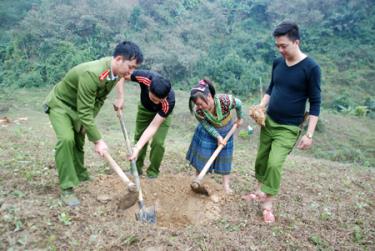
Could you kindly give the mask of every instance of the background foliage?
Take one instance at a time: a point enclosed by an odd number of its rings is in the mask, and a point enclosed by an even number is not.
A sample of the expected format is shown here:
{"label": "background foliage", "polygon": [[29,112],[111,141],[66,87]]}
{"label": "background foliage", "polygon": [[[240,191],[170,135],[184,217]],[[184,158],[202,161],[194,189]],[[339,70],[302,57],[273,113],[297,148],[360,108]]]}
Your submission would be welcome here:
{"label": "background foliage", "polygon": [[357,106],[366,106],[365,115],[374,110],[375,90],[372,85],[375,80],[375,54],[372,43],[375,39],[375,8],[372,0],[319,0],[315,1],[301,0],[284,1],[280,0],[185,0],[181,1],[163,0],[130,0],[126,1],[114,0],[35,0],[31,1],[21,0],[15,3],[5,0],[0,3],[0,15],[2,35],[0,41],[0,86],[11,86],[26,87],[52,85],[59,81],[69,68],[81,62],[110,55],[115,44],[124,39],[136,41],[141,47],[146,57],[145,63],[142,67],[158,71],[170,78],[176,87],[187,90],[197,79],[207,76],[214,80],[222,91],[248,97],[259,96],[259,87],[266,88],[269,80],[272,61],[278,54],[273,45],[272,30],[282,20],[294,20],[300,25],[302,36],[302,49],[314,58],[321,65],[323,73],[323,83],[324,105],[337,111],[356,114],[364,112]]}

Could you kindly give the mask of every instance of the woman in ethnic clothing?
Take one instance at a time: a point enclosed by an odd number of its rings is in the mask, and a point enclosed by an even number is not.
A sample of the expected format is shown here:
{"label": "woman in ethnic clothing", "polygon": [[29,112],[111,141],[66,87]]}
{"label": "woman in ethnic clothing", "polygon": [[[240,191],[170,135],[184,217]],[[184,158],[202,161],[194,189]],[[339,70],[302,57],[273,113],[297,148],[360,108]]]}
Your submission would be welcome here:
{"label": "woman in ethnic clothing", "polygon": [[[205,79],[199,81],[198,85],[192,88],[189,103],[189,109],[195,116],[199,122],[191,142],[186,158],[195,169],[200,172],[219,144],[221,144],[225,146],[212,164],[209,171],[223,175],[223,184],[225,193],[233,193],[230,187],[230,175],[232,163],[233,149],[233,136],[226,143],[224,137],[230,130],[235,122],[239,126],[242,122],[242,110],[241,101],[231,95],[223,94],[219,94],[215,95],[215,89],[211,81]],[[237,121],[233,122],[231,112],[232,108],[236,110]]]}

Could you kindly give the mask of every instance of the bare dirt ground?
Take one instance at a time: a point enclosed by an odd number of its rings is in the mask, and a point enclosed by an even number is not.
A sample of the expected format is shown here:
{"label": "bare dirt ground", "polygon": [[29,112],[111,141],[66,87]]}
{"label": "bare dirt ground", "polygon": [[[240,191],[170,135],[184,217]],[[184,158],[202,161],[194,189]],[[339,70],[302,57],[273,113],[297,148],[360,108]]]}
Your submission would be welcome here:
{"label": "bare dirt ground", "polygon": [[[190,190],[191,177],[186,175],[178,174],[174,175],[162,175],[157,179],[152,179],[142,178],[142,188],[147,202],[146,207],[155,207],[157,214],[157,226],[175,229],[181,228],[190,225],[196,225],[210,222],[219,218],[220,214],[220,200],[223,200],[221,192],[221,187],[214,181],[208,179],[205,183],[209,185],[215,192],[211,197],[196,194]],[[136,220],[134,216],[139,210],[137,205],[127,210],[123,210],[117,207],[128,192],[126,186],[115,176],[110,176],[105,175],[99,177],[81,188],[79,192],[87,195],[85,199],[88,205],[95,205],[99,207],[104,204],[103,208],[109,212],[116,212],[133,224]]]}
{"label": "bare dirt ground", "polygon": [[[375,250],[375,169],[302,156],[295,152],[290,155],[285,164],[281,191],[275,208],[276,222],[270,226],[262,222],[261,213],[258,203],[246,203],[239,196],[250,191],[254,185],[253,171],[256,143],[236,137],[236,148],[233,165],[232,186],[235,192],[234,196],[226,196],[222,193],[221,176],[209,175],[204,179],[215,192],[212,198],[192,193],[190,186],[194,172],[186,163],[184,158],[193,125],[185,124],[183,128],[172,126],[160,178],[151,180],[142,177],[146,206],[155,206],[157,210],[157,224],[151,225],[136,221],[134,216],[138,209],[137,204],[125,211],[118,209],[118,203],[127,192],[125,187],[104,161],[94,154],[90,142],[86,143],[86,164],[92,176],[92,180],[82,183],[76,190],[82,204],[75,208],[67,208],[60,202],[57,176],[53,161],[54,135],[46,116],[41,113],[29,101],[10,108],[7,115],[11,122],[0,126],[0,250]],[[121,134],[116,119],[110,120],[108,105],[99,122],[111,150],[112,155],[124,170],[128,170]],[[129,115],[128,124],[134,124],[134,115]],[[181,134],[182,141],[177,141],[176,134]],[[129,104],[129,110],[134,108]]]}

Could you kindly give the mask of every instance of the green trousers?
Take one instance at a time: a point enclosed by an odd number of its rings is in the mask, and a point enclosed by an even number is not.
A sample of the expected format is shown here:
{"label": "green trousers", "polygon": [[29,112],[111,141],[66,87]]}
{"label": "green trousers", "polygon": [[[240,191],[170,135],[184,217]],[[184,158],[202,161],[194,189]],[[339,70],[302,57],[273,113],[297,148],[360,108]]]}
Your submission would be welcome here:
{"label": "green trousers", "polygon": [[89,179],[89,176],[87,170],[84,166],[84,150],[85,134],[76,132],[73,126],[73,121],[63,108],[54,108],[49,111],[48,115],[57,137],[57,143],[55,147],[55,161],[58,173],[61,190],[62,189],[72,188],[76,186],[82,181]]}
{"label": "green trousers", "polygon": [[[169,115],[161,125],[155,134],[152,139],[151,145],[150,158],[150,165],[146,172],[147,176],[152,177],[157,177],[159,174],[159,169],[164,155],[165,149],[164,143],[171,123],[171,115]],[[140,139],[143,133],[150,124],[153,119],[157,113],[148,111],[142,104],[138,104],[138,110],[136,120],[136,125],[135,136],[134,138],[136,142]],[[143,168],[147,150],[148,142],[140,151],[136,163],[139,174],[143,174]]]}
{"label": "green trousers", "polygon": [[260,135],[260,144],[259,146],[255,164],[255,171],[257,180],[261,183],[261,191],[270,195],[277,195],[279,191],[282,171],[282,167],[288,154],[291,152],[300,134],[300,129],[298,126],[288,125],[284,125],[274,122],[271,118],[267,117],[266,120],[265,127],[262,127]]}

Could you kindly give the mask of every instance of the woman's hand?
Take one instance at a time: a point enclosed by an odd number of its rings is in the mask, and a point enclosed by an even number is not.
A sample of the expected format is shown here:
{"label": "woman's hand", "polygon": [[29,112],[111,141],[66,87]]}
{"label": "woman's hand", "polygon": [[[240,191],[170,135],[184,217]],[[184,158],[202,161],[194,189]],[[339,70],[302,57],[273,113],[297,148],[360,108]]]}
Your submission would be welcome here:
{"label": "woman's hand", "polygon": [[218,145],[222,145],[225,146],[227,142],[226,143],[226,139],[225,141],[220,135],[217,139],[218,143]]}

